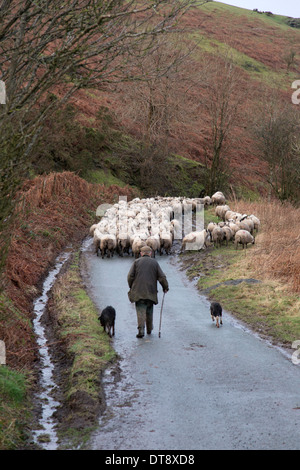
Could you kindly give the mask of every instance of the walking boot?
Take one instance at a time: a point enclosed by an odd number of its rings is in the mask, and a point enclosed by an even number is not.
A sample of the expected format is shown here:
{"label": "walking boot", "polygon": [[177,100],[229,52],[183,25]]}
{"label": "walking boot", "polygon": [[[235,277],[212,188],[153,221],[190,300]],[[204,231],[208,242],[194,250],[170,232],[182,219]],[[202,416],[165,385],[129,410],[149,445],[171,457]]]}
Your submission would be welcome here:
{"label": "walking boot", "polygon": [[142,328],[138,328],[138,334],[135,336],[138,338],[143,338],[144,336],[144,330]]}

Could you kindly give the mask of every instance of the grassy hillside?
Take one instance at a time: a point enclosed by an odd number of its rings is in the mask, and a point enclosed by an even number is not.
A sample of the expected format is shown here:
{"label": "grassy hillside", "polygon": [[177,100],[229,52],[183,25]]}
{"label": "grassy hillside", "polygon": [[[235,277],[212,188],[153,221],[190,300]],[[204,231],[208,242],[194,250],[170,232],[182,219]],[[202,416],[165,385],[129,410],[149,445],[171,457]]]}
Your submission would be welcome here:
{"label": "grassy hillside", "polygon": [[[260,193],[264,191],[263,176],[266,168],[257,157],[251,129],[251,122],[256,116],[257,111],[265,100],[281,96],[284,102],[291,104],[291,83],[300,76],[300,55],[298,46],[300,38],[300,30],[287,25],[288,18],[276,15],[269,15],[219,3],[212,2],[191,11],[186,15],[183,26],[187,31],[185,38],[197,46],[193,53],[189,67],[193,70],[194,76],[201,73],[205,61],[219,62],[221,57],[225,55],[229,56],[240,72],[240,120],[232,129],[225,151],[230,167],[234,173],[231,182],[237,191],[240,187],[244,193],[250,190]],[[110,174],[130,184],[139,184],[134,175],[128,173],[132,161],[136,161],[138,154],[144,152],[135,143],[143,139],[145,130],[139,121],[132,114],[131,106],[133,93],[133,84],[115,86],[113,93],[94,90],[90,92],[82,91],[76,96],[76,106],[80,112],[80,121],[87,126],[94,126],[96,111],[103,105],[112,113],[117,124],[124,134],[129,136],[113,149],[114,161],[108,162],[109,171],[106,176],[110,179]],[[190,119],[186,119],[184,123],[179,120],[175,120],[169,136],[169,152],[203,164],[205,163],[206,150],[210,144],[210,132],[208,115],[200,102],[206,91],[200,86],[189,86],[184,91],[187,105],[186,112],[191,104],[195,105],[195,115]],[[89,172],[88,177],[96,180],[104,176],[102,169],[93,175]],[[295,54],[292,64],[288,66],[287,59],[290,53]],[[205,174],[199,182],[199,174],[195,179],[203,188]],[[153,192],[158,183],[154,181]],[[124,153],[127,158],[124,166]],[[177,82],[178,90],[181,82]]]}
{"label": "grassy hillside", "polygon": [[[287,25],[288,18],[274,15],[261,14],[253,11],[224,4],[213,2],[199,7],[198,12],[192,11],[186,18],[186,27],[192,28],[192,38],[198,42],[197,57],[200,61],[203,53],[214,61],[219,61],[223,54],[227,54],[237,67],[240,72],[240,87],[242,104],[241,111],[242,118],[240,122],[232,131],[232,142],[227,150],[232,167],[236,170],[236,176],[240,177],[244,183],[255,190],[260,186],[259,182],[264,171],[262,164],[256,157],[256,150],[251,132],[251,123],[264,100],[269,100],[281,96],[284,102],[291,104],[291,83],[300,77],[300,53],[299,49],[300,31]],[[202,117],[196,124],[198,129],[205,128],[205,121]],[[291,52],[295,54],[293,62],[288,68],[287,59]],[[199,149],[200,158],[203,162],[203,152]],[[193,139],[193,131],[189,136]],[[194,125],[191,129],[197,129]]]}
{"label": "grassy hillside", "polygon": [[208,38],[219,41],[224,44],[229,45],[239,52],[260,63],[279,74],[286,71],[286,65],[284,61],[284,55],[287,49],[295,48],[297,65],[292,71],[291,75],[295,76],[299,70],[299,65],[300,54],[297,45],[299,43],[300,33],[298,29],[290,27],[287,23],[288,17],[273,15],[261,14],[254,11],[219,3],[213,2],[199,8],[201,17],[199,20],[199,32]]}
{"label": "grassy hillside", "polygon": [[[292,82],[300,77],[300,54],[298,46],[300,38],[300,29],[289,26],[287,17],[266,14],[218,3],[212,2],[187,12],[182,27],[186,30],[185,39],[190,47],[195,47],[183,75],[179,73],[168,100],[174,99],[180,111],[170,124],[167,151],[158,139],[148,152],[144,145],[148,110],[146,102],[134,105],[138,91],[147,97],[150,92],[139,83],[118,84],[111,89],[99,90],[79,90],[70,102],[74,110],[60,111],[53,121],[47,122],[47,128],[35,153],[33,173],[42,173],[52,171],[75,171],[90,182],[124,185],[128,184],[148,194],[156,193],[195,196],[205,185],[206,172],[201,168],[211,150],[212,139],[210,118],[202,102],[207,98],[207,85],[203,86],[204,80],[210,81],[205,68],[207,63],[219,64],[226,55],[234,64],[239,74],[239,119],[232,127],[223,151],[231,177],[229,185],[219,189],[229,192],[232,186],[236,194],[265,194],[264,176],[266,169],[258,157],[251,127],[259,109],[269,100],[280,96],[284,102],[291,105]],[[144,124],[133,107],[145,106]],[[185,167],[180,174],[178,157],[185,158]],[[293,54],[292,63],[288,65],[288,57]],[[150,85],[159,88],[159,83],[155,82]],[[188,170],[188,160],[193,162]],[[195,161],[199,166],[195,172]],[[174,45],[170,42],[171,52]]]}

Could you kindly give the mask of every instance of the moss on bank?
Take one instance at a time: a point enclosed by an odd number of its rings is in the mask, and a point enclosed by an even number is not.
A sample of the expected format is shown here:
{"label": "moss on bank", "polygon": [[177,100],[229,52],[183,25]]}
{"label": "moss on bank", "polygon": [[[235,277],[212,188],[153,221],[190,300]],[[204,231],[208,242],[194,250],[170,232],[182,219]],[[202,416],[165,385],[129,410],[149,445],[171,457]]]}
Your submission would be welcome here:
{"label": "moss on bank", "polygon": [[16,371],[5,365],[0,365],[0,414],[1,418],[0,423],[0,450],[16,450],[24,447],[28,437],[27,432],[27,428],[30,416],[30,405],[27,394],[28,383],[30,382],[30,375],[28,371]]}
{"label": "moss on bank", "polygon": [[49,314],[53,330],[54,337],[60,342],[59,355],[59,371],[57,371],[61,389],[63,393],[61,399],[63,403],[57,415],[59,421],[58,434],[63,447],[72,442],[72,446],[83,445],[96,424],[100,413],[105,406],[103,390],[101,384],[101,376],[106,367],[118,357],[112,347],[110,338],[103,330],[98,319],[99,313],[86,292],[80,274],[80,255],[77,251],[73,256],[68,268],[60,277],[54,287],[49,308]]}

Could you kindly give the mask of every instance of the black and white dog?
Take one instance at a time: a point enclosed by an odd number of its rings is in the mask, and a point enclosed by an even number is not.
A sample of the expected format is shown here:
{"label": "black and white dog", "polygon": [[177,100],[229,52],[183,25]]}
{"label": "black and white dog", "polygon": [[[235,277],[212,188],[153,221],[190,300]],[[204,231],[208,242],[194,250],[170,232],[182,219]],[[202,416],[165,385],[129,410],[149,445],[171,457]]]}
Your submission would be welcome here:
{"label": "black and white dog", "polygon": [[107,307],[103,309],[99,317],[100,322],[103,327],[103,331],[106,331],[110,337],[114,336],[115,332],[115,323],[116,313],[115,309],[111,306],[107,306]]}
{"label": "black and white dog", "polygon": [[212,321],[215,321],[216,319],[216,325],[219,329],[219,324],[223,325],[222,324],[222,309],[221,305],[217,302],[212,302],[210,306],[210,310]]}

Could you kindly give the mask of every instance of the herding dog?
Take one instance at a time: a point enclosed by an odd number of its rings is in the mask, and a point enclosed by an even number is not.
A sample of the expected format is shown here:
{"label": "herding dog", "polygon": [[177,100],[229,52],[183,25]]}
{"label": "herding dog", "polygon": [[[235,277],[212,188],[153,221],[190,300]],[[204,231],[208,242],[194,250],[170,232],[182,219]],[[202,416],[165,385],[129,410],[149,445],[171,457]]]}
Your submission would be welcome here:
{"label": "herding dog", "polygon": [[115,309],[111,306],[107,306],[107,307],[103,309],[99,317],[100,322],[103,327],[103,331],[106,331],[110,337],[114,336],[115,332],[115,320],[116,314]]}
{"label": "herding dog", "polygon": [[219,329],[219,324],[223,325],[222,324],[222,309],[221,305],[217,302],[212,302],[210,306],[210,310],[212,321],[215,321],[216,319],[216,325]]}

